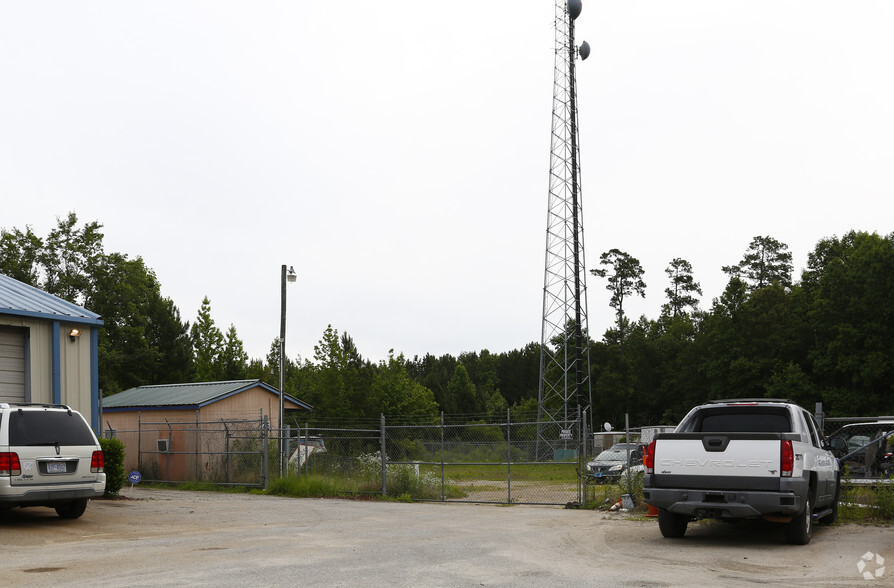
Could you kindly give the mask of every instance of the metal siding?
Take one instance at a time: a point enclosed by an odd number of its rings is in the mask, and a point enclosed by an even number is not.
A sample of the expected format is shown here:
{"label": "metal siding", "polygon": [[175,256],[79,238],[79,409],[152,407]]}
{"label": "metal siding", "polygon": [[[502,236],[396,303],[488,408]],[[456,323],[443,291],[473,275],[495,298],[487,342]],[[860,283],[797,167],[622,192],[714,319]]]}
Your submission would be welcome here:
{"label": "metal siding", "polygon": [[52,368],[51,355],[52,347],[51,326],[50,322],[34,319],[28,321],[30,327],[29,350],[30,354],[31,402],[47,403],[52,402]]}
{"label": "metal siding", "polygon": [[[61,354],[61,402],[79,411],[88,419],[92,421],[91,417],[93,402],[91,397],[90,334],[85,332],[72,343],[68,334],[72,328],[72,324],[62,324],[60,336]],[[89,330],[82,328],[83,332]]]}
{"label": "metal siding", "polygon": [[25,333],[23,329],[9,328],[0,327],[0,400],[22,402],[26,401],[25,356]]}
{"label": "metal siding", "polygon": [[91,417],[91,425],[95,431],[101,431],[102,425],[100,421],[100,396],[98,374],[98,328],[93,327],[89,329],[90,333],[90,352],[89,356],[90,368],[90,395]]}
{"label": "metal siding", "polygon": [[60,325],[59,321],[53,321],[51,335],[51,360],[52,382],[52,401],[55,405],[61,403],[61,360]]}

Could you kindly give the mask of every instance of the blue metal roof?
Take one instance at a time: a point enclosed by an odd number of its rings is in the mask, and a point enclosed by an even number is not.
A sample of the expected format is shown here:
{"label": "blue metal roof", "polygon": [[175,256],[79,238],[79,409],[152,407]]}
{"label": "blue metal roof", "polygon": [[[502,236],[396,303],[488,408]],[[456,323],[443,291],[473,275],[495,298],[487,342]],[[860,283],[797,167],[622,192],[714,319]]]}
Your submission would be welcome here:
{"label": "blue metal roof", "polygon": [[[103,410],[108,411],[133,409],[137,408],[148,409],[166,409],[199,408],[255,387],[259,387],[275,395],[279,395],[279,391],[260,380],[237,380],[235,381],[206,382],[142,386],[129,389],[103,399]],[[306,410],[313,410],[310,405],[287,394],[284,399]]]}
{"label": "blue metal roof", "polygon": [[44,319],[96,325],[102,325],[103,321],[100,316],[75,304],[2,274],[0,274],[0,314],[30,317]]}

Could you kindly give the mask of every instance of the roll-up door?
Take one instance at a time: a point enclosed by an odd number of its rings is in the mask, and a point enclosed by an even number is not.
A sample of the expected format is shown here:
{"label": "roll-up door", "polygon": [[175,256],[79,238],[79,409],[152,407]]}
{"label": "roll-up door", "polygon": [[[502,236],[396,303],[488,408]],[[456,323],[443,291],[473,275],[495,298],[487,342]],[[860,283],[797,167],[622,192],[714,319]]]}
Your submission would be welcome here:
{"label": "roll-up door", "polygon": [[25,402],[25,330],[16,328],[0,327],[0,401]]}

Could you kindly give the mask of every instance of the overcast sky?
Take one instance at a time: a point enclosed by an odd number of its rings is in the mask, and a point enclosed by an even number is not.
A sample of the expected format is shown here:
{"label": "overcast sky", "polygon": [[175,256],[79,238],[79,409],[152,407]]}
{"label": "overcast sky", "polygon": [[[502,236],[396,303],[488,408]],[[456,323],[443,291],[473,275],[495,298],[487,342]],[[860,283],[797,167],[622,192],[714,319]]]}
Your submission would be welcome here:
{"label": "overcast sky", "polygon": [[[0,0],[0,228],[31,227],[42,237],[68,211],[104,225],[106,251],[142,256],[187,320],[193,321],[205,294],[212,300],[212,316],[222,331],[234,323],[251,357],[263,357],[279,331],[281,264],[294,265],[300,278],[288,288],[287,354],[309,358],[327,324],[352,336],[362,355],[377,362],[392,349],[407,356],[515,349],[540,339],[553,81],[554,0],[516,0],[512,2],[276,1],[28,2]],[[593,47],[589,60],[577,64],[586,266],[595,268],[601,253],[615,247],[641,260],[648,296],[626,305],[630,315],[657,318],[668,282],[664,270],[675,256],[689,260],[703,289],[702,308],[720,295],[727,280],[720,267],[738,262],[755,235],[769,235],[790,246],[798,277],[818,239],[855,230],[894,232],[894,2],[802,0],[587,0],[576,25],[577,37]],[[589,330],[598,339],[614,318],[602,280],[589,276]]]}

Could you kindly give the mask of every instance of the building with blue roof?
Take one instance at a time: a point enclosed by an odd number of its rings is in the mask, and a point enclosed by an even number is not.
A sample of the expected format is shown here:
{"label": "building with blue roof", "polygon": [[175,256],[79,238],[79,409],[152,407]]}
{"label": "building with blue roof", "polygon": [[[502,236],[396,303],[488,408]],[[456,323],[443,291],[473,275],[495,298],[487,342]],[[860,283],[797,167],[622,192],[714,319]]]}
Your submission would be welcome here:
{"label": "building with blue roof", "polygon": [[65,404],[82,413],[91,423],[93,429],[99,431],[98,333],[104,322],[98,314],[0,273],[0,402],[20,402]]}

